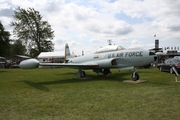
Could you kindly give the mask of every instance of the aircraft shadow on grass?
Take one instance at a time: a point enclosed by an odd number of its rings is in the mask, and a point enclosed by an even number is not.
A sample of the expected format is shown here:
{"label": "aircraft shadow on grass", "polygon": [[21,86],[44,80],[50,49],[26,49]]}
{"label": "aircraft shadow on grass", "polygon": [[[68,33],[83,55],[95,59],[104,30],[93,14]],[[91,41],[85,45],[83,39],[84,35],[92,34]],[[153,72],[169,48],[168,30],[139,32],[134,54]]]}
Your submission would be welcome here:
{"label": "aircraft shadow on grass", "polygon": [[37,83],[30,81],[25,81],[27,80],[23,81],[24,83],[32,87],[45,92],[49,92],[49,89],[48,88],[44,86],[39,83]]}
{"label": "aircraft shadow on grass", "polygon": [[6,72],[8,71],[0,71],[0,73]]}
{"label": "aircraft shadow on grass", "polygon": [[121,73],[120,77],[119,74],[113,74],[108,76],[98,75],[97,76],[89,75],[85,78],[74,78],[61,80],[57,80],[44,82],[35,82],[25,80],[20,82],[23,82],[28,85],[38,90],[45,91],[43,92],[47,92],[51,91],[45,86],[47,85],[62,84],[80,83],[83,82],[99,81],[107,81],[105,80],[115,81],[122,82],[123,80],[123,76],[125,76],[129,74],[130,73]]}

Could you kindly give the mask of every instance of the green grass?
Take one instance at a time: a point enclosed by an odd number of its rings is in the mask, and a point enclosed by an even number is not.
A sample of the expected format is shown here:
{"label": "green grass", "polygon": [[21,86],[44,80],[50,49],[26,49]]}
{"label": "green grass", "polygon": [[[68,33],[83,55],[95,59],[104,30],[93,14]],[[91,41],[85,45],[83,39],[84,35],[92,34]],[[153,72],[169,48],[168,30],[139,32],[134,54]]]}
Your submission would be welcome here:
{"label": "green grass", "polygon": [[14,119],[23,120],[27,119],[46,120],[76,120],[74,119],[83,120],[113,120],[111,119],[130,120],[134,119],[141,120],[152,120],[156,119],[161,120],[180,120],[180,83],[175,83],[174,75],[164,72],[159,72],[158,69],[141,69],[138,71],[141,80],[148,80],[144,83],[138,84],[125,83],[121,81],[130,79],[132,71],[122,71],[120,72],[116,69],[112,69],[113,74],[106,77],[98,75],[91,71],[86,71],[87,77],[89,79],[76,79],[76,69],[62,68],[57,69],[33,69],[29,70],[15,69],[0,69],[0,119],[9,120],[16,120]]}

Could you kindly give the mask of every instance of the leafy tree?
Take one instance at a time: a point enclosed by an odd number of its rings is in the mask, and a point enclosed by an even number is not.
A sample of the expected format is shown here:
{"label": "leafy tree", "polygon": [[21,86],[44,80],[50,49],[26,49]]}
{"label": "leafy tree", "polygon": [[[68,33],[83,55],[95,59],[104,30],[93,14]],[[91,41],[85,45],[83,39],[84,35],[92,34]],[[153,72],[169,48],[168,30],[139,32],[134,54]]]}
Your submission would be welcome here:
{"label": "leafy tree", "polygon": [[15,40],[15,41],[12,45],[11,43],[10,50],[11,55],[24,55],[26,53],[26,49],[24,45],[23,45],[21,40]]}
{"label": "leafy tree", "polygon": [[10,33],[7,31],[5,31],[4,27],[1,22],[0,20],[0,56],[5,56],[5,57],[9,55],[9,47],[10,43],[9,45],[10,39],[9,36],[10,38]]}
{"label": "leafy tree", "polygon": [[28,52],[37,51],[35,52],[33,57],[38,54],[36,52],[40,53],[41,52],[53,51],[54,49],[54,45],[51,40],[52,40],[54,36],[54,32],[51,28],[51,26],[47,21],[43,21],[41,16],[40,13],[32,8],[26,9],[28,10],[19,7],[15,10],[14,19],[15,17],[15,22],[11,22],[11,26],[13,26],[15,27],[13,31],[14,35],[16,35],[19,40],[22,40],[23,44],[25,44],[28,49]]}

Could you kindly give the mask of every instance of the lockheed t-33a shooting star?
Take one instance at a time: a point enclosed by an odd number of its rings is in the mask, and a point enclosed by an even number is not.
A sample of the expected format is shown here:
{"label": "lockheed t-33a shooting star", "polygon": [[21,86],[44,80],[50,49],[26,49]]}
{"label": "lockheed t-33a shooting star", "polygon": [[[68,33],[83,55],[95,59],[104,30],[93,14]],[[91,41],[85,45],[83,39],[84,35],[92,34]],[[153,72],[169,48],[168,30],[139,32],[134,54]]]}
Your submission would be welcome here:
{"label": "lockheed t-33a shooting star", "polygon": [[135,50],[125,49],[124,47],[115,45],[108,45],[101,48],[95,52],[95,53],[78,57],[73,57],[71,56],[68,44],[66,44],[65,47],[65,62],[63,63],[40,63],[38,60],[34,59],[30,59],[22,61],[19,66],[22,68],[27,69],[36,68],[39,66],[60,66],[76,68],[78,69],[77,76],[80,77],[85,77],[86,75],[84,70],[89,69],[91,69],[98,74],[101,73],[105,75],[111,73],[110,68],[117,68],[120,70],[130,69],[134,69],[134,71],[132,74],[132,80],[135,81],[139,79],[139,76],[135,68],[139,67],[140,66],[144,66],[149,64],[155,61],[156,59],[156,54],[147,50],[133,49]]}

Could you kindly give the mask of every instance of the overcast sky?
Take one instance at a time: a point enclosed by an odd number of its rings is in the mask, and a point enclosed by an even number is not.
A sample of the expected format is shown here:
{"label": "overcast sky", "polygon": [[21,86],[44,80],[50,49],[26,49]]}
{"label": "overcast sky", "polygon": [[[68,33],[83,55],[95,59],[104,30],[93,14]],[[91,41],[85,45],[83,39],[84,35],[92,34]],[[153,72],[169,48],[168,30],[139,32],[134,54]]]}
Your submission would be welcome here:
{"label": "overcast sky", "polygon": [[[147,49],[154,48],[154,43],[155,39],[159,39],[160,43],[160,47],[180,47],[180,0],[0,0],[0,20],[5,28],[12,33],[13,28],[9,25],[13,20],[14,10],[19,6],[26,9],[32,7],[39,12],[43,16],[43,20],[48,21],[52,28],[55,32],[55,36],[53,42],[55,45],[55,51],[64,51],[65,42],[69,44],[71,51],[75,52],[75,54],[81,54],[81,51],[84,50],[85,54],[96,51],[101,46],[107,45],[107,40],[112,40],[114,44],[123,46],[126,48],[142,48]],[[156,37],[153,36],[156,34]]]}

